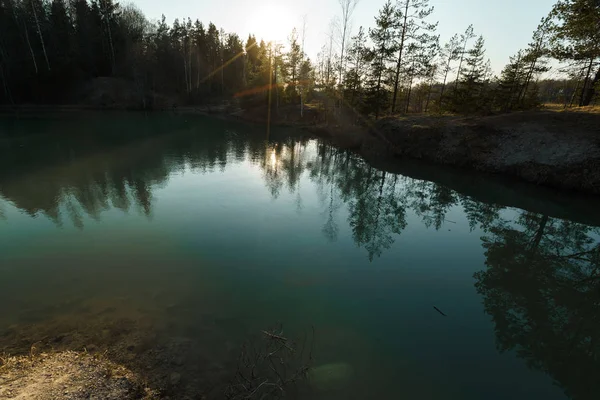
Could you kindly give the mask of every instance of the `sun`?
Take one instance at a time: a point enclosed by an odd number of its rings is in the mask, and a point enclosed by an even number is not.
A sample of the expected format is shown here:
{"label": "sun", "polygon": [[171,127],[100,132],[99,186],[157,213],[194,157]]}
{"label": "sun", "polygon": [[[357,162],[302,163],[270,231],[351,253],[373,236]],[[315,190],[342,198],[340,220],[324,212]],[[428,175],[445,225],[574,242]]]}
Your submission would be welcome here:
{"label": "sun", "polygon": [[264,2],[261,6],[256,8],[248,17],[247,24],[249,32],[256,36],[257,40],[263,39],[265,42],[272,41],[284,43],[292,32],[293,26],[289,23],[293,20],[293,16],[288,9],[284,6],[275,2]]}

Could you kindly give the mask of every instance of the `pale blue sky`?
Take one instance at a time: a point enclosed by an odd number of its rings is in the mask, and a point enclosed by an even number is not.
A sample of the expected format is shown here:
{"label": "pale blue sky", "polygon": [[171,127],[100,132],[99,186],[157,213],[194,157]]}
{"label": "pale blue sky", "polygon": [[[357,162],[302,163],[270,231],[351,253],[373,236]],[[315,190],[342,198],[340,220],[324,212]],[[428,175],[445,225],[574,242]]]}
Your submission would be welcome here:
{"label": "pale blue sky", "polygon": [[[327,39],[328,26],[331,18],[340,13],[338,0],[195,0],[135,0],[134,2],[145,14],[150,19],[158,19],[164,13],[170,24],[175,18],[191,17],[207,23],[211,21],[228,32],[238,33],[245,40],[247,36],[251,32],[266,39],[272,39],[264,36],[278,36],[273,39],[285,41],[293,26],[301,28],[303,15],[306,15],[307,21],[305,51],[313,59]],[[498,73],[511,55],[528,44],[541,18],[547,15],[556,0],[430,0],[430,4],[436,8],[430,20],[439,22],[439,31],[442,43],[455,33],[464,31],[468,25],[472,23],[477,34],[482,34],[486,41],[487,54],[491,60],[494,71]],[[370,27],[374,25],[374,17],[386,0],[360,0],[353,17],[353,33],[357,31],[359,26]],[[266,15],[270,9],[276,15]]]}

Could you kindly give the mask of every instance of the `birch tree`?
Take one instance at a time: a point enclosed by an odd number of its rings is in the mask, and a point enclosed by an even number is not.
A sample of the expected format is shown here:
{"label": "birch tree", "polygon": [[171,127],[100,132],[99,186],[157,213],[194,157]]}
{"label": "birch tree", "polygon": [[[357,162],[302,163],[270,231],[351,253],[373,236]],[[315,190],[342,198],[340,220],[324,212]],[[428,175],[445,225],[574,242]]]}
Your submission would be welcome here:
{"label": "birch tree", "polygon": [[[348,37],[350,33],[351,18],[359,0],[338,0],[341,10],[340,42],[341,48],[340,54],[339,77],[339,85],[342,86],[343,84],[343,80],[345,48]],[[343,88],[341,91],[343,92]]]}

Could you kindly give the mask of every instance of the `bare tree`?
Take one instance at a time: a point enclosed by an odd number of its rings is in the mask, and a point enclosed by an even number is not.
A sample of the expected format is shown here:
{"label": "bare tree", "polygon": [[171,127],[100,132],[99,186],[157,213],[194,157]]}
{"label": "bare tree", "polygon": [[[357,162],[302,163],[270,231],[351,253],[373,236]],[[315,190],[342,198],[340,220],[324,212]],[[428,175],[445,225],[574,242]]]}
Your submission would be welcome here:
{"label": "bare tree", "polygon": [[[345,45],[347,37],[350,33],[350,27],[352,15],[357,5],[359,0],[338,0],[341,8],[341,24],[340,28],[341,32],[340,36],[341,48],[340,54],[339,77],[339,82],[340,88],[343,84],[344,58]],[[343,97],[343,87],[341,91]]]}
{"label": "bare tree", "polygon": [[221,79],[221,92],[223,96],[224,94],[224,58],[225,32],[223,28],[222,27],[219,31],[219,40],[221,68],[220,67]]}
{"label": "bare tree", "polygon": [[334,39],[335,35],[334,34],[336,27],[337,23],[337,19],[333,18],[330,22],[329,26],[329,30],[327,34],[329,41],[328,51],[326,65],[326,86],[330,85],[332,77],[331,76],[333,72],[332,69],[333,65],[332,63],[334,47]]}

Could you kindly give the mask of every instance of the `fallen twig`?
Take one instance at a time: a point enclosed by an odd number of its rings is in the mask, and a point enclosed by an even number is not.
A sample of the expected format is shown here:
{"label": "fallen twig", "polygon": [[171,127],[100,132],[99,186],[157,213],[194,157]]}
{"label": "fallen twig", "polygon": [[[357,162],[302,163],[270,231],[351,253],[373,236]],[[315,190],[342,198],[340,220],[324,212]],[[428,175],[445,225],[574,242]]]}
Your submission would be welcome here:
{"label": "fallen twig", "polygon": [[435,306],[432,307],[442,315],[445,316],[447,316],[447,315]]}
{"label": "fallen twig", "polygon": [[282,336],[277,335],[263,330],[262,333],[272,338],[284,341],[288,341],[286,340],[288,339]]}

